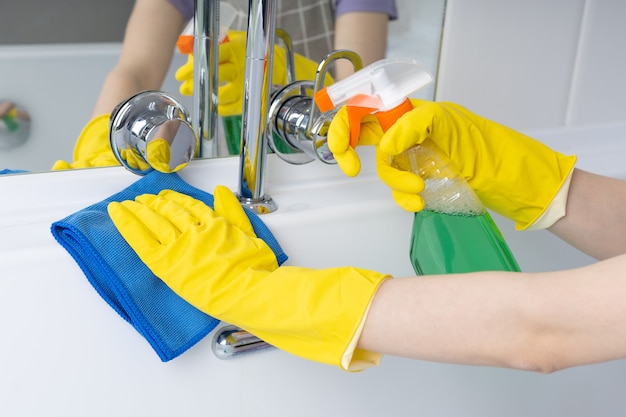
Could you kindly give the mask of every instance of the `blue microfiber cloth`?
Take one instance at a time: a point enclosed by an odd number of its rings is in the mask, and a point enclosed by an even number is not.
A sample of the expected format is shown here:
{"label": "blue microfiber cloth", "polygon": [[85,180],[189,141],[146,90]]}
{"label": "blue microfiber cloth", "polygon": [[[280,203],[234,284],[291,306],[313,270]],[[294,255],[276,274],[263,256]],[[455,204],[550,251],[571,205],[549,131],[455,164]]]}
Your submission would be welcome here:
{"label": "blue microfiber cloth", "polygon": [[[147,268],[117,230],[107,213],[107,207],[110,202],[128,200],[145,193],[155,194],[165,189],[171,189],[191,196],[213,207],[213,196],[188,184],[176,174],[165,174],[153,171],[124,190],[100,202],[88,207],[52,224],[51,230],[54,237],[71,255],[83,271],[90,282],[103,299],[147,340],[163,361],[168,361],[180,355],[200,340],[216,327],[219,321],[198,310],[177,295]],[[287,257],[274,237],[258,216],[246,210],[257,236],[265,241],[275,253],[279,265],[285,262]]]}
{"label": "blue microfiber cloth", "polygon": [[9,168],[5,169],[1,169],[0,171],[0,175],[6,175],[10,174],[25,173],[30,171],[20,170],[7,169]]}

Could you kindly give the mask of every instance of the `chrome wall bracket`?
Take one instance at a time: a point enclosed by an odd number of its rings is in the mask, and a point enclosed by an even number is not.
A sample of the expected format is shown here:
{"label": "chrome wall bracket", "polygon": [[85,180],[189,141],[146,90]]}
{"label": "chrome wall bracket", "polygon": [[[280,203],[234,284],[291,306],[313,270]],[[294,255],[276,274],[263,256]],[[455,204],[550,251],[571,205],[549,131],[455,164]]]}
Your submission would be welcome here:
{"label": "chrome wall bracket", "polygon": [[273,346],[246,331],[230,324],[219,329],[214,336],[212,344],[212,349],[216,357],[220,359],[230,359],[243,354],[247,354],[274,347]]}

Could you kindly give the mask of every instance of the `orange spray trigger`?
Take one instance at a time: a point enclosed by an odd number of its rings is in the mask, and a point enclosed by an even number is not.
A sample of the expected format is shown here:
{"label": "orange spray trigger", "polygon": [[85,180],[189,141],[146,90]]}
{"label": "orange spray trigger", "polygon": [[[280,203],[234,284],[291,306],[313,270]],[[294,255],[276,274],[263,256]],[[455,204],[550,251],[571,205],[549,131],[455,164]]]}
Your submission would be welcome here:
{"label": "orange spray trigger", "polygon": [[[220,38],[218,43],[222,43],[228,41],[227,32],[237,16],[238,10],[226,1],[220,1],[219,6],[219,31],[217,35]],[[193,54],[194,48],[194,19],[190,19],[178,39],[176,45],[181,54]]]}
{"label": "orange spray trigger", "polygon": [[321,112],[324,113],[336,107],[332,100],[327,91],[327,87],[324,88],[316,92],[314,96],[314,100],[318,107]]}
{"label": "orange spray trigger", "polygon": [[178,38],[176,45],[178,49],[181,54],[193,54],[194,44],[194,37],[191,35],[180,35]]}
{"label": "orange spray trigger", "polygon": [[349,99],[346,105],[348,115],[350,132],[350,146],[355,149],[358,144],[358,141],[360,133],[361,120],[367,115],[375,112],[381,108],[382,102],[379,98],[363,94],[357,94]]}
{"label": "orange spray trigger", "polygon": [[383,131],[385,132],[404,114],[414,108],[410,100],[407,98],[400,104],[395,107],[385,111],[380,111],[376,113],[377,119]]}
{"label": "orange spray trigger", "polygon": [[318,92],[315,96],[315,101],[322,112],[345,105],[348,111],[350,130],[350,143],[352,147],[357,146],[361,121],[365,115],[373,113],[377,115],[382,128],[386,130],[404,113],[412,108],[411,104],[407,97],[433,81],[433,77],[428,70],[417,61],[402,59],[384,59],[373,63],[344,79],[340,80]]}

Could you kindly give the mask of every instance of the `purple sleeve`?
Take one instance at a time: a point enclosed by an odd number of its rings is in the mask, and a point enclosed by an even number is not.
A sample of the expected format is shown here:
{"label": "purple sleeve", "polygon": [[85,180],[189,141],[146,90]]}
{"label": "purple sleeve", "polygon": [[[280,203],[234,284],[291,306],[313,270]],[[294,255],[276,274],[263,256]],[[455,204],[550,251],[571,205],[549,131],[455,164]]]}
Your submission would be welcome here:
{"label": "purple sleeve", "polygon": [[397,9],[395,0],[336,0],[336,16],[351,12],[378,12],[387,13],[392,21],[393,20],[397,19]]}
{"label": "purple sleeve", "polygon": [[168,0],[183,16],[186,21],[190,20],[193,16],[194,12],[194,0]]}

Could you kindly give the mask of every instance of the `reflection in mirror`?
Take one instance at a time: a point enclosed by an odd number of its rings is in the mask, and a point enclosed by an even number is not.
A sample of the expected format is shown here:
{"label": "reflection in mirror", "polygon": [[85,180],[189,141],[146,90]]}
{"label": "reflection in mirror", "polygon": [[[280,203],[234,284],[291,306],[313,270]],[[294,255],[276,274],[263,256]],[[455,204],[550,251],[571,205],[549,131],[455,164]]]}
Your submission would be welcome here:
{"label": "reflection in mirror", "polygon": [[116,159],[128,170],[139,175],[144,175],[154,170],[165,173],[175,172],[183,168],[192,158],[196,154],[197,144],[196,137],[191,126],[189,114],[175,98],[161,91],[146,91],[137,94],[119,105],[112,111],[109,125],[111,146]]}
{"label": "reflection in mirror", "polygon": [[[48,171],[57,160],[71,160],[74,144],[82,129],[89,120],[104,79],[116,62],[121,48],[119,39],[97,38],[93,41],[85,38],[83,30],[73,39],[55,40],[51,43],[46,42],[44,35],[38,39],[32,32],[24,42],[16,42],[14,37],[5,37],[2,32],[16,26],[4,25],[0,30],[0,73],[0,100],[18,103],[21,108],[27,109],[32,121],[29,126],[29,135],[17,146],[0,146],[0,170],[5,169],[36,171]],[[412,58],[418,60],[436,75],[445,6],[445,0],[396,0],[399,18],[389,24],[388,57]],[[179,85],[174,76],[175,71],[186,62],[187,57],[176,52],[162,89],[177,98],[193,116],[193,99],[179,94]],[[435,84],[414,95],[421,98],[433,99]],[[120,21],[116,25],[123,27],[130,11],[127,7],[120,14]],[[50,1],[63,3],[68,0],[46,0],[45,10],[49,10]],[[48,28],[40,28],[44,34],[49,32]],[[3,43],[8,38],[12,44]],[[224,134],[220,123],[220,135]],[[71,16],[78,21],[81,17]]]}
{"label": "reflection in mirror", "polygon": [[15,148],[23,145],[28,138],[30,133],[30,126],[31,122],[30,115],[26,109],[13,101],[0,99],[0,150],[6,150]]}

